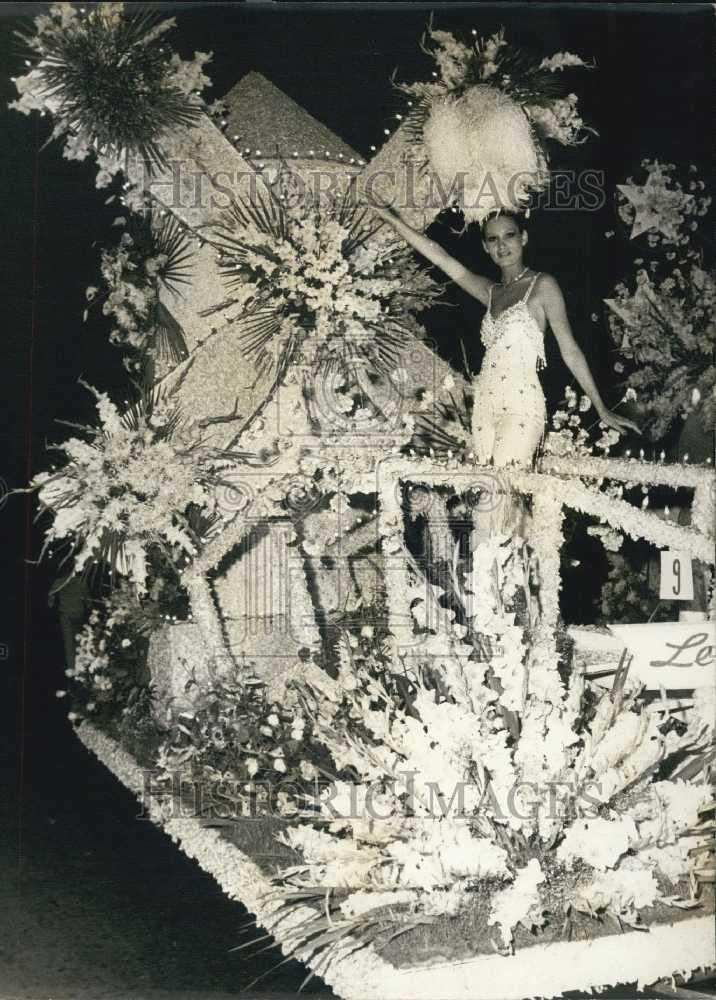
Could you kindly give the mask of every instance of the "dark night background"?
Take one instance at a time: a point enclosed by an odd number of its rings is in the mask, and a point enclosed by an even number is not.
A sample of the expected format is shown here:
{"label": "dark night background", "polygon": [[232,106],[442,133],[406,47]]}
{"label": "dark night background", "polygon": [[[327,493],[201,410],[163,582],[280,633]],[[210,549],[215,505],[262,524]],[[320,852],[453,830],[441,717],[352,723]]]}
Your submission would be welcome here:
{"label": "dark night background", "polygon": [[[5,573],[0,669],[3,682],[2,803],[0,862],[8,875],[0,899],[0,997],[13,996],[140,996],[139,989],[238,990],[269,962],[251,965],[230,949],[243,915],[194,864],[182,858],[159,831],[135,820],[136,804],[75,740],[54,693],[64,682],[59,625],[46,603],[51,567],[30,565],[42,544],[42,524],[33,525],[34,500],[22,495],[6,498],[1,511]],[[94,186],[95,166],[63,160],[55,143],[40,151],[50,132],[49,120],[5,110],[17,95],[9,77],[25,71],[13,32],[21,23],[14,15],[46,5],[3,4],[0,22],[0,91],[5,317],[2,352],[5,381],[1,477],[8,489],[17,488],[50,462],[44,444],[70,434],[54,420],[86,421],[93,417],[92,398],[76,384],[79,376],[120,399],[125,376],[118,351],[107,342],[108,327],[98,319],[82,324],[85,287],[98,283],[100,247],[115,238],[110,224],[118,212]],[[597,70],[572,73],[583,119],[600,133],[578,150],[554,150],[554,167],[603,170],[608,194],[647,157],[686,165],[693,161],[706,179],[711,168],[713,13],[710,4],[485,4],[433,6],[437,28],[488,35],[504,24],[509,39],[547,55],[565,49],[596,58]],[[417,46],[431,8],[418,4],[222,5],[154,4],[178,17],[171,41],[181,56],[211,50],[212,97],[220,97],[249,70],[259,71],[366,157],[397,109],[389,75],[408,81],[427,78],[432,64]],[[528,263],[556,274],[565,292],[572,324],[608,404],[618,401],[605,326],[589,320],[629,262],[620,239],[605,240],[604,230],[621,230],[610,196],[600,212],[539,211],[532,214]],[[481,307],[454,289],[449,295],[460,308],[435,312],[429,329],[441,352],[460,366],[460,337],[475,368]],[[430,232],[477,271],[487,263],[473,233],[459,238],[440,222]],[[548,355],[548,403],[556,403],[569,376],[553,346]],[[267,986],[292,991],[303,977],[291,967]],[[570,591],[584,601],[595,584],[575,577]]]}

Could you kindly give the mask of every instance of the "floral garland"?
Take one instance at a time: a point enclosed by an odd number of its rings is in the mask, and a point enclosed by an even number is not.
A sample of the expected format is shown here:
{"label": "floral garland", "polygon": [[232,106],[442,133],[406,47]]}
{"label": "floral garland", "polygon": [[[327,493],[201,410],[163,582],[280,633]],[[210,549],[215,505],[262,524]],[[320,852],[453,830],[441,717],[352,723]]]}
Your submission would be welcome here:
{"label": "floral garland", "polygon": [[12,79],[21,97],[8,105],[26,115],[38,110],[41,115],[49,114],[56,120],[51,138],[64,138],[64,157],[83,161],[92,152],[98,163],[97,187],[104,187],[123,169],[126,155],[134,152],[149,164],[163,162],[160,141],[167,130],[193,124],[204,110],[212,111],[199,98],[200,91],[211,83],[202,70],[212,55],[198,52],[190,62],[181,59],[162,38],[176,24],[173,18],[161,20],[150,14],[127,14],[124,3],[103,3],[86,11],[70,3],[57,3],[34,19],[34,34],[19,33],[30,54],[28,74]]}
{"label": "floral garland", "polygon": [[561,81],[563,70],[591,66],[578,56],[564,51],[542,60],[506,40],[503,29],[486,39],[476,38],[470,44],[456,39],[451,33],[428,28],[423,40],[423,50],[435,60],[434,83],[398,84],[398,88],[410,98],[404,124],[407,136],[417,146],[424,166],[429,164],[445,190],[451,190],[456,177],[465,181],[455,200],[468,221],[480,221],[494,209],[507,208],[518,212],[529,202],[530,192],[545,187],[548,181],[547,140],[570,146],[583,142],[593,129],[585,126],[577,111],[577,97]]}
{"label": "floral garland", "polygon": [[[584,457],[573,460],[544,456],[540,472],[527,472],[517,468],[500,470],[501,475],[515,488],[524,492],[537,494],[554,486],[555,481],[550,472],[556,472],[561,476],[558,487],[563,506],[574,508],[601,518],[616,529],[623,530],[633,538],[645,538],[658,547],[682,547],[695,557],[710,563],[714,554],[710,549],[710,532],[671,524],[616,497],[595,493],[584,486],[577,477],[620,479],[632,483],[646,482],[661,485],[696,487],[703,509],[699,516],[704,521],[714,502],[712,486],[713,476],[711,470],[691,468],[685,466]],[[384,475],[433,485],[451,485],[454,473],[465,469],[456,458],[432,458],[428,456],[388,458],[380,465]],[[475,467],[476,480],[482,473],[494,479],[495,471],[491,466]]]}
{"label": "floral garland", "polygon": [[[713,561],[713,543],[711,539],[692,529],[666,522],[643,510],[635,508],[625,501],[600,494],[588,489],[580,483],[565,481],[558,486],[563,505],[599,518],[612,527],[624,532],[634,539],[644,538],[659,548],[680,548],[690,553],[693,558],[709,562]],[[529,488],[530,481],[539,489],[537,482],[528,475],[517,479],[519,487]]]}
{"label": "floral garland", "polygon": [[624,459],[616,457],[603,458],[587,455],[569,458],[559,454],[544,453],[539,462],[539,471],[546,474],[555,473],[561,476],[593,479],[597,481],[607,479],[620,480],[627,483],[670,487],[674,489],[683,487],[695,489],[695,495],[704,495],[705,503],[711,488],[714,477],[713,467],[679,463],[651,462],[631,456]]}
{"label": "floral garland", "polygon": [[716,369],[712,347],[716,338],[716,275],[712,267],[705,263],[696,220],[708,213],[712,198],[695,193],[704,187],[693,166],[689,187],[694,193],[686,193],[673,178],[674,164],[664,166],[655,161],[642,161],[648,177],[642,187],[635,186],[631,177],[626,185],[617,185],[622,195],[617,211],[625,221],[633,223],[632,239],[646,232],[653,259],[635,258],[633,276],[615,286],[613,297],[607,298],[609,330],[621,356],[614,369],[627,375],[624,384],[636,391],[647,416],[650,435],[656,440],[665,434],[676,417],[699,410],[704,428],[710,431],[716,422]]}

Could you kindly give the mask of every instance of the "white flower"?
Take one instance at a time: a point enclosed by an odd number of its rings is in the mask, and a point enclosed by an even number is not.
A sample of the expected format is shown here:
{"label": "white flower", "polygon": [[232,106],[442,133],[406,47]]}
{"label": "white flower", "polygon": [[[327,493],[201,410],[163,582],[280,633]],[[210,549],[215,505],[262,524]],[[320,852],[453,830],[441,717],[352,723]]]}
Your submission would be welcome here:
{"label": "white flower", "polygon": [[281,773],[285,773],[287,769],[286,761],[281,757],[276,757],[273,762],[274,769]]}
{"label": "white flower", "polygon": [[308,781],[315,779],[318,775],[318,771],[312,763],[308,761],[301,761],[299,765],[299,772],[304,779]]}
{"label": "white flower", "polygon": [[572,864],[579,858],[599,871],[615,867],[620,859],[638,840],[638,834],[635,822],[630,816],[624,815],[617,819],[594,818],[590,819],[577,819],[567,831],[564,840],[557,850],[557,858],[568,864]]}
{"label": "white flower", "polygon": [[252,757],[247,759],[246,764],[247,770],[249,777],[253,777],[259,770],[259,766],[258,761]]}
{"label": "white flower", "polygon": [[268,725],[274,728],[280,726],[280,721],[278,717],[274,712],[268,716],[267,721]]}
{"label": "white flower", "polygon": [[121,648],[126,648],[130,646],[132,641],[128,638],[124,638],[121,643]]}
{"label": "white flower", "polygon": [[519,923],[527,921],[531,911],[535,910],[539,905],[540,899],[537,886],[544,881],[545,876],[541,870],[538,860],[533,858],[528,863],[526,867],[517,872],[514,883],[496,894],[492,901],[488,925],[499,924],[505,945],[509,944],[512,939],[513,928]]}
{"label": "white flower", "polygon": [[652,872],[646,867],[631,869],[620,869],[605,872],[588,885],[579,889],[576,902],[577,909],[595,912],[607,908],[616,913],[652,906],[660,894],[657,882]]}
{"label": "white flower", "polygon": [[551,57],[547,57],[543,59],[540,65],[540,69],[547,69],[552,72],[560,71],[567,67],[586,67],[588,64],[577,55],[569,52],[564,51],[557,53]]}

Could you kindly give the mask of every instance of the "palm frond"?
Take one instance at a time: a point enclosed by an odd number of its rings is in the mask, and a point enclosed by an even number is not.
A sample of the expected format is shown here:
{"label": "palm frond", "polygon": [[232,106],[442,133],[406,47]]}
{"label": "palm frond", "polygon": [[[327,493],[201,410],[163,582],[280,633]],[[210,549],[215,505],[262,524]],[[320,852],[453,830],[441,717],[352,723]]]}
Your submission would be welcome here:
{"label": "palm frond", "polygon": [[[122,420],[127,429],[137,432],[160,404],[165,403],[170,395],[162,385],[148,385],[144,383],[138,387],[138,396],[126,408],[122,414]],[[165,421],[161,428],[156,431],[158,438],[171,438],[181,423],[182,417],[180,406],[176,402],[165,415]]]}
{"label": "palm frond", "polygon": [[155,312],[154,352],[157,360],[173,367],[189,357],[189,353],[182,328],[161,301],[157,301]]}
{"label": "palm frond", "polygon": [[414,442],[413,447],[418,451],[429,453],[431,449],[437,454],[449,451],[458,452],[465,448],[471,433],[469,419],[470,408],[467,395],[463,389],[462,405],[458,403],[452,393],[448,393],[450,403],[442,401],[435,404],[432,414],[416,413],[414,417],[415,423]]}
{"label": "palm frond", "polygon": [[236,336],[243,354],[247,357],[251,357],[264,350],[269,342],[279,333],[281,325],[280,318],[275,309],[269,305],[257,307],[241,316],[235,321]]}
{"label": "palm frond", "polygon": [[417,145],[422,144],[424,129],[431,112],[435,95],[435,88],[428,85],[417,85],[407,86],[399,84],[393,84],[397,89],[406,95],[405,106],[402,112],[401,132],[410,144]]}
{"label": "palm frond", "polygon": [[167,260],[158,268],[157,275],[161,282],[170,290],[177,291],[177,286],[181,284],[187,285],[191,283],[190,266],[193,254],[188,233],[182,228],[177,218],[171,212],[164,215],[152,213],[148,219],[151,230],[151,256],[164,256]]}

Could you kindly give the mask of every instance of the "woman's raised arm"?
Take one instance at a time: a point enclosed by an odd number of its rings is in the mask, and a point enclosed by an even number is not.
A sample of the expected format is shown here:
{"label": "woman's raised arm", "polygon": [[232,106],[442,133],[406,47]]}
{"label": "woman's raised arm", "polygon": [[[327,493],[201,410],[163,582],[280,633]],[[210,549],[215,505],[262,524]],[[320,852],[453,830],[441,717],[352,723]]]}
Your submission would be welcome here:
{"label": "woman's raised arm", "polygon": [[454,281],[469,294],[480,301],[484,305],[488,304],[490,286],[494,283],[488,279],[471,271],[448,253],[437,243],[405,222],[397,213],[371,202],[370,206],[374,212],[393,228],[402,238]]}

